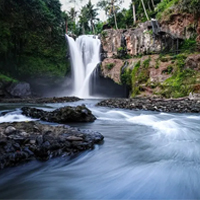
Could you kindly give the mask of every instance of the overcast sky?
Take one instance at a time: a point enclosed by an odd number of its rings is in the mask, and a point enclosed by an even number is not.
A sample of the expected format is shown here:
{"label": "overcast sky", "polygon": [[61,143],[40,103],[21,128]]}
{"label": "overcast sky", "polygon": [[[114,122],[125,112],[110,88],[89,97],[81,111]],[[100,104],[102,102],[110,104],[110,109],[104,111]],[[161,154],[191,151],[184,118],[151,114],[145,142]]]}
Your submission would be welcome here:
{"label": "overcast sky", "polygon": [[[60,1],[62,5],[62,10],[65,11],[63,10],[67,11],[72,7],[74,7],[74,4],[73,3],[69,3],[68,4],[69,0],[60,0]],[[82,6],[88,3],[88,0],[82,0],[82,3],[76,3],[75,6],[76,10],[78,10],[79,11],[81,7]],[[99,18],[103,21],[107,20],[106,19],[106,17],[103,10],[99,10]],[[123,3],[121,8],[128,8],[130,4],[131,0],[124,0],[124,3]],[[98,1],[99,0],[91,0],[92,4],[96,5]]]}

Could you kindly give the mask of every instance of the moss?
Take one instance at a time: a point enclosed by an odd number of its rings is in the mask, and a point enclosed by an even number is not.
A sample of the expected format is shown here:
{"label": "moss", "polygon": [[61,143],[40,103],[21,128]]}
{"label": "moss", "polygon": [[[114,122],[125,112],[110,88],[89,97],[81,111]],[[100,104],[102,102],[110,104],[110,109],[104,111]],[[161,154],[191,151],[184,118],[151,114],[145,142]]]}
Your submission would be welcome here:
{"label": "moss", "polygon": [[166,70],[163,70],[162,73],[167,74],[171,74],[173,71],[173,66],[171,65],[169,65]]}
{"label": "moss", "polygon": [[121,83],[125,85],[131,86],[131,69],[124,69],[126,70],[122,73],[124,74],[121,74]]}
{"label": "moss", "polygon": [[108,33],[106,31],[102,31],[101,34],[101,36],[103,40],[107,37]]}
{"label": "moss", "polygon": [[106,64],[106,66],[107,70],[111,70],[115,65],[115,63],[110,63]]}
{"label": "moss", "polygon": [[158,69],[160,64],[160,62],[158,58],[156,61],[155,69]]}
{"label": "moss", "polygon": [[134,68],[131,73],[132,90],[131,97],[134,97],[140,93],[140,84],[145,83],[148,81],[149,77],[149,71],[146,69],[149,65],[150,59],[148,59],[143,62],[142,66],[141,67],[141,63],[139,60],[136,64]]}
{"label": "moss", "polygon": [[196,38],[192,39],[191,37],[190,39],[183,40],[185,41],[181,44],[180,49],[182,53],[188,53],[195,52],[195,51],[197,47],[197,45]]}
{"label": "moss", "polygon": [[144,68],[148,68],[150,64],[151,59],[150,55],[148,59],[147,59],[143,62],[143,66]]}
{"label": "moss", "polygon": [[174,75],[166,80],[161,86],[162,90],[161,94],[165,97],[168,98],[172,97],[175,98],[181,97],[188,96],[190,92],[193,92],[193,86],[196,82],[196,71],[189,69],[188,69],[181,71],[177,71]]}

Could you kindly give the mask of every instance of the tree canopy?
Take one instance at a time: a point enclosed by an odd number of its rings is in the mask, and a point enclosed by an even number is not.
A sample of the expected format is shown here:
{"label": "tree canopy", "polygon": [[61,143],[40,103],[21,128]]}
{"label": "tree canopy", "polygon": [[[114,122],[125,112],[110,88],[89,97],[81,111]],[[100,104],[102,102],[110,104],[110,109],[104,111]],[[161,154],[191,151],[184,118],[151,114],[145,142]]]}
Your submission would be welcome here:
{"label": "tree canopy", "polygon": [[0,45],[0,67],[1,71],[14,76],[23,77],[28,75],[32,76],[45,74],[49,75],[62,76],[68,71],[67,64],[65,59],[66,51],[66,47],[64,39],[65,27],[65,21],[63,17],[59,0],[0,0],[0,38],[1,36]]}

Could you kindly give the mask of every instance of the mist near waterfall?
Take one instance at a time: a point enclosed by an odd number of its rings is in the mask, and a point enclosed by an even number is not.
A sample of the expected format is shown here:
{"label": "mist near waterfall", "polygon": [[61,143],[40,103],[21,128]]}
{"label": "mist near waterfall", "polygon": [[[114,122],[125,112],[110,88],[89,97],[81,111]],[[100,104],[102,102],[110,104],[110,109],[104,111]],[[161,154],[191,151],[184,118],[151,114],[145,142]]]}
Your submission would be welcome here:
{"label": "mist near waterfall", "polygon": [[120,86],[115,83],[111,80],[100,77],[100,72],[97,68],[98,64],[101,62],[100,58],[101,42],[96,35],[81,35],[75,40],[66,34],[66,38],[69,49],[71,66],[71,79],[66,80],[66,83],[68,83],[68,87],[66,87],[66,90],[62,92],[63,95],[68,96],[76,96],[82,98],[92,98],[97,97],[95,98],[108,97],[126,97],[126,90],[124,86]]}

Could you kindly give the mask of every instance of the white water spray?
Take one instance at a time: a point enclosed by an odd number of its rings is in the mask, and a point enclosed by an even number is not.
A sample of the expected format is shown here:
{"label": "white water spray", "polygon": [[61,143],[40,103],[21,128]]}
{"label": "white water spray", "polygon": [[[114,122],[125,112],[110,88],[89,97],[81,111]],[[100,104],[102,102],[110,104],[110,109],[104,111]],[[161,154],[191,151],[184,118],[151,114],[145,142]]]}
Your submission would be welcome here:
{"label": "white water spray", "polygon": [[66,36],[68,41],[70,53],[72,70],[73,78],[73,91],[72,95],[77,96],[82,98],[86,98],[90,97],[90,78],[93,72],[97,65],[100,61],[100,40],[96,37],[98,36],[87,35],[79,36],[75,42],[73,38],[72,38],[67,35]]}

